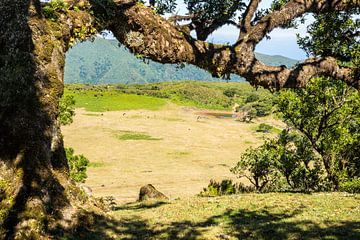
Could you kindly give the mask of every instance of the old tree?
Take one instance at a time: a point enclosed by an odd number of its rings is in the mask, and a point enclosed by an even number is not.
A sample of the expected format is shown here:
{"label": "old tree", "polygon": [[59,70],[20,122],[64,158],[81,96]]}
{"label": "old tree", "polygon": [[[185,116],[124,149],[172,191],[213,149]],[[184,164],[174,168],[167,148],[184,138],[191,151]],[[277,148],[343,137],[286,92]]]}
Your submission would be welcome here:
{"label": "old tree", "polygon": [[[360,90],[358,60],[350,63],[335,51],[327,51],[310,58],[290,69],[283,66],[268,66],[256,59],[254,52],[255,46],[276,28],[293,26],[304,14],[310,13],[319,16],[326,14],[349,13],[358,16],[360,4],[360,0],[280,0],[273,3],[271,8],[264,10],[259,9],[260,0],[243,1],[239,0],[185,0],[189,14],[183,16],[173,15],[169,18],[161,17],[161,13],[173,11],[175,1],[169,0],[157,1],[154,10],[135,0],[55,0],[47,4],[42,3],[38,0],[0,0],[0,185],[0,239],[10,239],[15,238],[24,239],[39,238],[80,231],[79,224],[94,221],[90,212],[99,212],[95,203],[87,199],[69,179],[68,167],[64,152],[62,139],[57,120],[59,99],[63,90],[64,53],[77,41],[86,39],[105,29],[111,30],[119,41],[135,53],[162,63],[189,63],[207,70],[216,76],[226,76],[231,73],[245,77],[253,85],[273,89],[303,87],[311,77],[322,75],[339,79]],[[206,42],[207,37],[214,31],[225,24],[232,24],[239,29],[238,39],[234,45],[219,45]],[[359,28],[350,28],[345,31],[343,37],[353,39],[350,52],[355,52],[353,59],[359,55]]]}

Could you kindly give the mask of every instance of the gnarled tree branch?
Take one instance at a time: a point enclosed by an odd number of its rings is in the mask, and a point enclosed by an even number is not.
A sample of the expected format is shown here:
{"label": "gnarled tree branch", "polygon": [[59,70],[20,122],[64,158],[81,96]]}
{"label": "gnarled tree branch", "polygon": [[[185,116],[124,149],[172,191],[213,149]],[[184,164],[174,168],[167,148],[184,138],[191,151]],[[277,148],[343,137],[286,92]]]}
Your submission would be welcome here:
{"label": "gnarled tree branch", "polygon": [[[305,86],[306,82],[313,77],[323,75],[341,79],[359,89],[359,82],[354,69],[339,66],[335,59],[330,57],[324,58],[310,58],[290,69],[283,66],[274,67],[266,65],[255,58],[254,53],[255,46],[268,33],[275,28],[296,17],[300,16],[306,12],[324,12],[342,9],[348,9],[358,5],[358,1],[334,1],[292,0],[279,11],[275,11],[262,18],[256,25],[252,26],[247,25],[249,30],[248,34],[244,34],[241,39],[233,46],[217,45],[194,39],[190,36],[182,33],[181,29],[158,15],[154,14],[151,10],[140,5],[134,5],[130,7],[125,7],[117,2],[116,14],[111,20],[110,28],[118,40],[125,45],[132,51],[159,62],[166,63],[177,63],[186,62],[200,67],[209,71],[215,76],[221,76],[232,73],[245,77],[252,84],[277,89],[288,87],[292,88]],[[253,1],[248,7],[253,9],[248,11],[247,19],[251,19],[251,13],[256,9],[257,1]]]}

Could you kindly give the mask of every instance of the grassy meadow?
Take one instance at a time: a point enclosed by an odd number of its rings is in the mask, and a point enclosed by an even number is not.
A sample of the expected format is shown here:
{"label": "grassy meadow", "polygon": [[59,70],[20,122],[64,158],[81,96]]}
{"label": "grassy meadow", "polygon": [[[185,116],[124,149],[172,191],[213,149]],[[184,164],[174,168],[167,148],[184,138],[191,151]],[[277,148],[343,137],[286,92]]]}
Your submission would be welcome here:
{"label": "grassy meadow", "polygon": [[[247,148],[259,146],[267,139],[276,136],[285,126],[279,117],[270,111],[266,104],[272,104],[272,95],[263,89],[255,90],[247,84],[235,83],[174,82],[143,85],[114,85],[108,86],[66,85],[65,95],[73,95],[76,101],[76,114],[71,125],[62,127],[65,145],[74,147],[76,154],[84,154],[90,161],[88,169],[88,177],[85,184],[91,188],[95,197],[113,196],[116,202],[114,210],[110,212],[114,219],[93,226],[94,233],[89,233],[88,239],[105,239],[110,236],[116,239],[214,239],[360,239],[360,196],[355,194],[337,193],[315,193],[311,194],[289,193],[251,193],[212,197],[203,197],[197,196],[211,179],[217,180],[228,179],[246,184],[246,180],[238,178],[228,170],[239,161],[241,155]],[[259,116],[248,123],[240,122],[228,117],[235,102],[243,106],[258,107],[260,112],[267,110],[266,116]],[[168,202],[149,201],[141,203],[137,202],[140,187],[150,183],[170,198]]]}
{"label": "grassy meadow", "polygon": [[95,112],[144,109],[149,110],[157,110],[162,107],[168,102],[171,102],[183,106],[196,107],[202,109],[225,110],[230,110],[235,102],[245,104],[247,98],[254,95],[258,98],[270,100],[271,102],[272,96],[267,90],[261,89],[256,90],[247,83],[195,82],[197,81],[183,81],[179,82],[169,82],[140,85],[126,85],[122,84],[114,85],[98,85],[94,86],[90,85],[71,84],[67,85],[64,94],[67,95],[74,95],[77,108],[85,108],[86,110]]}
{"label": "grassy meadow", "polygon": [[208,198],[195,197],[167,202],[158,202],[136,203],[119,206],[114,214],[118,222],[120,239],[349,239],[359,239],[360,233],[360,196],[350,195],[342,193],[301,194],[287,193],[268,193],[266,194],[246,194]]}

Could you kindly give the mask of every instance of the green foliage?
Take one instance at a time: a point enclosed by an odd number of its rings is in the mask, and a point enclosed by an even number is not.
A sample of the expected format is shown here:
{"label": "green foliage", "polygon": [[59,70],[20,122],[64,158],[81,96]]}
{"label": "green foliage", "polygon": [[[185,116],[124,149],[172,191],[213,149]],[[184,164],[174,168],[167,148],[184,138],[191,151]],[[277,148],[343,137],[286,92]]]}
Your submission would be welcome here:
{"label": "green foliage", "polygon": [[272,126],[265,123],[261,123],[261,125],[260,123],[256,130],[258,132],[269,133],[273,128]]}
{"label": "green foliage", "polygon": [[250,148],[242,155],[241,160],[231,171],[241,177],[246,177],[258,191],[292,190],[299,191],[316,191],[325,190],[327,185],[323,177],[323,172],[320,164],[320,160],[312,150],[309,141],[297,133],[284,130],[277,139],[267,141],[259,147],[254,149]]}
{"label": "green foliage", "polygon": [[266,142],[265,144],[257,148],[251,148],[247,149],[245,153],[241,156],[241,160],[237,164],[235,167],[231,168],[231,172],[235,174],[239,177],[243,177],[247,178],[257,191],[263,191],[272,187],[277,179],[277,172],[275,168],[275,164],[273,155],[275,154],[269,142]]}
{"label": "green foliage", "polygon": [[333,56],[345,64],[351,63],[350,64],[355,67],[360,65],[360,40],[358,36],[360,25],[360,19],[355,17],[354,18],[355,11],[349,11],[345,12],[332,12],[324,14],[315,15],[315,21],[308,26],[308,30],[309,36],[302,37],[298,36],[298,43],[302,49],[306,51],[308,55],[321,56]]}
{"label": "green foliage", "polygon": [[206,40],[209,34],[210,34],[218,28],[225,24],[226,22],[235,18],[236,14],[243,10],[245,6],[244,2],[241,0],[209,0],[205,1],[201,0],[185,0],[184,2],[187,6],[188,12],[189,10],[189,15],[193,15],[192,23],[196,26],[195,29],[198,39],[202,40]]}
{"label": "green foliage", "polygon": [[60,113],[58,117],[58,119],[61,125],[67,125],[72,123],[73,122],[73,118],[75,115],[75,101],[74,96],[70,95],[64,95],[60,100],[59,107]]}
{"label": "green foliage", "polygon": [[171,13],[175,11],[177,4],[176,0],[155,0],[156,4],[155,5],[155,9],[158,14],[160,14]]}
{"label": "green foliage", "polygon": [[230,98],[235,97],[237,93],[237,89],[233,88],[228,88],[230,89],[225,89],[223,92],[224,95]]}
{"label": "green foliage", "polygon": [[252,93],[246,98],[245,103],[250,103],[258,101],[260,99],[259,94],[253,93]]}
{"label": "green foliage", "polygon": [[312,150],[321,156],[322,164],[326,171],[327,177],[332,183],[334,188],[338,187],[340,175],[344,172],[351,177],[359,173],[357,159],[360,141],[360,97],[358,91],[349,87],[341,81],[325,78],[316,78],[311,81],[306,88],[293,91],[284,91],[279,95],[278,102],[278,107],[286,123],[300,132],[309,142]]}
{"label": "green foliage", "polygon": [[214,180],[210,180],[210,181],[209,185],[200,192],[199,196],[206,197],[214,197],[218,196],[229,195],[239,193],[241,193],[250,192],[254,190],[250,187],[247,187],[240,183],[240,184],[233,183],[232,180],[225,179],[220,182],[218,182]]}
{"label": "green foliage", "polygon": [[66,10],[68,6],[67,5],[63,0],[53,0],[49,2],[45,4],[46,5],[42,8],[44,16],[49,19],[53,21],[55,21],[57,20],[59,16],[59,12],[64,11]]}
{"label": "green foliage", "polygon": [[71,179],[72,179],[77,182],[84,182],[87,177],[86,170],[87,172],[87,167],[89,164],[89,160],[85,157],[82,155],[74,155],[74,149],[70,148],[65,148],[66,156],[69,164],[70,174]]}
{"label": "green foliage", "polygon": [[360,193],[360,176],[359,178],[355,178],[351,180],[346,180],[348,181],[341,182],[340,186],[340,190],[343,191],[345,191],[351,193]]}
{"label": "green foliage", "polygon": [[163,140],[160,138],[155,138],[145,133],[136,132],[122,131],[122,132],[116,135],[117,139],[126,141],[127,140]]}
{"label": "green foliage", "polygon": [[274,155],[275,168],[279,171],[280,175],[285,178],[286,182],[288,186],[284,188],[290,187],[290,189],[298,191],[318,191],[323,190],[328,186],[323,178],[323,170],[321,166],[321,161],[312,149],[311,144],[308,139],[296,132],[295,131],[283,130],[277,140],[270,141],[273,150],[275,154]]}

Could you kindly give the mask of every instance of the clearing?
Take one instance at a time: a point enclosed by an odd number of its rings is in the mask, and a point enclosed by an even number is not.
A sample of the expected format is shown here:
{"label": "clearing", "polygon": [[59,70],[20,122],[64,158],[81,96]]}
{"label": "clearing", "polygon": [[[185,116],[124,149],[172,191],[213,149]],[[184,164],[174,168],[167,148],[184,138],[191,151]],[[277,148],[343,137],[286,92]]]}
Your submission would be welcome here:
{"label": "clearing", "polygon": [[86,185],[92,188],[95,196],[113,196],[119,202],[132,202],[136,200],[141,186],[150,183],[172,199],[193,196],[199,193],[211,180],[234,179],[234,175],[229,170],[239,159],[240,155],[246,148],[260,144],[265,137],[269,137],[273,134],[256,133],[255,128],[262,122],[270,123],[274,126],[282,126],[281,122],[269,118],[263,118],[252,123],[242,123],[230,118],[220,118],[209,115],[207,111],[169,103],[157,111],[147,110],[129,110],[106,112],[88,112],[83,109],[77,109],[73,124],[62,128],[65,144],[75,149],[76,154],[84,154],[90,161]]}

